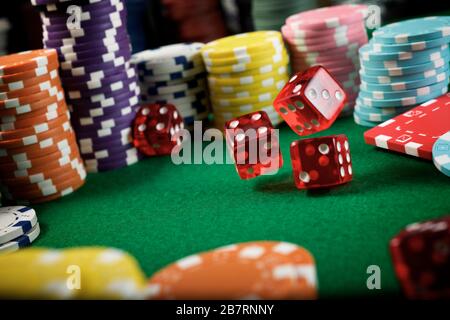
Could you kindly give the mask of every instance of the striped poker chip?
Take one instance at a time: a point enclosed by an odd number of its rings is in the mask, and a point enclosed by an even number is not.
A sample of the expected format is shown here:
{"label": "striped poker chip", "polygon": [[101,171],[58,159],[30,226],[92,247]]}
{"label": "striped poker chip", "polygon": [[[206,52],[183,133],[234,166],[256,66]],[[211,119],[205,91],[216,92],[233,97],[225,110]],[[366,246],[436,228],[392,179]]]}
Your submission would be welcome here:
{"label": "striped poker chip", "polygon": [[285,242],[258,241],[230,245],[186,257],[157,272],[149,281],[146,291],[149,299],[274,299],[317,299],[317,277],[314,257],[305,249],[294,244]]}
{"label": "striped poker chip", "polygon": [[40,233],[40,228],[39,223],[36,223],[32,228],[31,230],[15,239],[12,240],[6,243],[0,244],[0,253],[12,252],[31,245],[31,243],[35,241],[39,235]]}
{"label": "striped poker chip", "polygon": [[437,169],[445,175],[450,177],[450,131],[441,136],[437,139],[433,146],[432,153],[433,162]]}
{"label": "striped poker chip", "polygon": [[0,207],[0,245],[8,242],[28,232],[35,226],[37,222],[37,218],[35,210],[29,207],[19,206],[13,206],[9,207]]}

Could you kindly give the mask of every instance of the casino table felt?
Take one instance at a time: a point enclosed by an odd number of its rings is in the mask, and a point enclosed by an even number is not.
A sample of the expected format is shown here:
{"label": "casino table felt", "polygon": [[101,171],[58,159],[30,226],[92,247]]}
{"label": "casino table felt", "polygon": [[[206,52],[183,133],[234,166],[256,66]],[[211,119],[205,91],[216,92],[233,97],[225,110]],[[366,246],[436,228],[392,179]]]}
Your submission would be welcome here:
{"label": "casino table felt", "polygon": [[[435,169],[432,162],[379,149],[364,143],[363,134],[366,129],[355,124],[352,118],[337,119],[333,127],[319,134],[324,135],[345,133],[348,137],[351,147],[355,178],[347,185],[320,192],[299,191],[294,186],[289,155],[289,144],[298,138],[285,124],[280,127],[280,144],[285,163],[277,175],[265,176],[247,181],[240,180],[233,165],[174,165],[169,157],[149,158],[129,167],[99,174],[89,174],[85,186],[75,193],[57,201],[34,206],[39,218],[42,233],[33,246],[60,248],[93,245],[110,246],[120,248],[134,255],[148,276],[176,260],[195,253],[238,242],[261,240],[287,241],[303,246],[314,255],[317,265],[319,288],[319,297],[368,296],[396,296],[401,293],[393,271],[388,249],[389,240],[409,223],[443,216],[450,213],[448,178]],[[367,267],[377,264],[381,270],[381,290],[367,290]]]}

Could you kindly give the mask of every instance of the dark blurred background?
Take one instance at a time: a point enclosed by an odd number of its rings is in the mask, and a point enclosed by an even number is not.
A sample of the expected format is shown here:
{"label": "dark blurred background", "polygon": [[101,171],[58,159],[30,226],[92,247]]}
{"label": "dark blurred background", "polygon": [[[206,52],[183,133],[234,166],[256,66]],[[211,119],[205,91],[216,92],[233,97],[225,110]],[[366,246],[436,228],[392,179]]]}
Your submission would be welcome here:
{"label": "dark blurred background", "polygon": [[[357,3],[374,4],[380,7],[382,24],[417,16],[436,15],[450,15],[450,1],[444,0],[380,0],[369,1],[291,0],[124,0],[128,11],[128,27],[132,42],[134,52],[167,44],[179,42],[207,42],[231,34],[255,30],[278,30],[286,17],[291,14],[312,8],[343,3]],[[29,0],[15,0],[13,1],[3,1],[0,13],[0,55],[9,52],[15,52],[43,47],[41,43],[41,25],[39,15],[36,9],[32,7]]]}

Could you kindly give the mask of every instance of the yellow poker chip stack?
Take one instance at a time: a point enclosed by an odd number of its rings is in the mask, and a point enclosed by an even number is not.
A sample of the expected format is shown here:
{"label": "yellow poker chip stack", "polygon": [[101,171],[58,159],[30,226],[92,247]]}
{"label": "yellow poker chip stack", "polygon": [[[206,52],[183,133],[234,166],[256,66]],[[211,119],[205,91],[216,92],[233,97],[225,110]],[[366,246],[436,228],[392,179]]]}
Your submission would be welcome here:
{"label": "yellow poker chip stack", "polygon": [[146,281],[145,276],[134,257],[123,251],[114,248],[92,247],[81,247],[72,249],[58,250],[39,248],[31,248],[12,253],[0,254],[0,298],[17,299],[139,299],[144,297]]}
{"label": "yellow poker chip stack", "polygon": [[208,82],[215,123],[218,128],[223,128],[226,121],[245,114],[261,110],[266,111],[274,125],[281,123],[282,119],[273,108],[272,102],[288,80],[288,70],[289,58],[282,39],[281,33],[274,31],[259,31],[235,35],[216,40],[205,45],[202,49],[202,54],[208,74]]}

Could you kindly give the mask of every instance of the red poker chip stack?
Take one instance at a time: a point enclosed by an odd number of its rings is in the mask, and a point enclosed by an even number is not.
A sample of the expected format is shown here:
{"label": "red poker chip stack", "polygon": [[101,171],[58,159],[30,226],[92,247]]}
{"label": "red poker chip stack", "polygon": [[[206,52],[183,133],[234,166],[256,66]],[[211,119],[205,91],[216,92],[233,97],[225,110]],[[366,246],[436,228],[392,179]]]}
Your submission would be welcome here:
{"label": "red poker chip stack", "polygon": [[346,92],[348,98],[347,103],[341,115],[348,115],[352,114],[359,88],[360,81],[358,72],[359,68],[358,49],[368,41],[364,20],[368,13],[367,5],[339,5],[302,12],[288,17],[282,29],[282,34],[291,55],[291,65],[293,73],[305,70],[313,65],[320,65],[326,68],[342,86]]}
{"label": "red poker chip stack", "polygon": [[219,0],[204,0],[200,1],[196,0],[163,0],[162,3],[165,9],[166,17],[176,24],[178,34],[180,38],[179,41],[190,42],[209,42],[219,38],[225,37],[228,33],[221,8]]}
{"label": "red poker chip stack", "polygon": [[41,49],[0,57],[0,189],[5,200],[16,203],[39,203],[56,199],[71,193],[85,183],[86,174],[70,121],[70,116],[58,72],[59,65],[56,50],[50,49]]}

